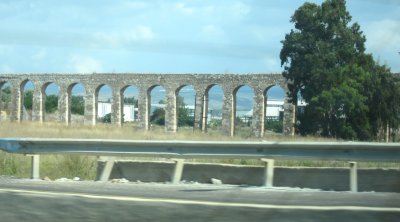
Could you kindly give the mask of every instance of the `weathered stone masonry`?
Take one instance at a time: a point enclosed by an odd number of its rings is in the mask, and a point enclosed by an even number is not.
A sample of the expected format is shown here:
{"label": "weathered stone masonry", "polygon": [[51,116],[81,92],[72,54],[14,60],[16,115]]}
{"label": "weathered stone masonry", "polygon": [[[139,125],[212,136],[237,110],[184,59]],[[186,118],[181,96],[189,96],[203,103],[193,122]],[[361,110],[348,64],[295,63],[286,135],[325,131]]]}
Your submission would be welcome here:
{"label": "weathered stone masonry", "polygon": [[[137,87],[139,91],[138,106],[138,116],[141,127],[149,131],[150,95],[151,90],[156,86],[161,85],[166,91],[166,105],[165,130],[169,132],[177,132],[177,108],[176,99],[180,89],[191,84],[196,92],[195,111],[195,121],[194,128],[206,132],[206,123],[208,104],[208,90],[215,85],[220,85],[224,92],[222,120],[222,128],[227,135],[234,135],[236,106],[235,95],[239,88],[244,85],[249,85],[255,92],[254,101],[252,128],[255,136],[262,136],[264,132],[264,124],[266,108],[266,91],[274,85],[278,85],[288,92],[286,81],[280,74],[252,74],[246,75],[226,74],[122,74],[36,74],[0,75],[0,87],[7,82],[11,83],[12,91],[10,117],[11,121],[22,121],[23,91],[26,82],[31,81],[35,86],[33,98],[32,121],[44,122],[45,98],[45,90],[49,84],[54,83],[59,86],[59,121],[67,124],[71,124],[71,91],[76,84],[81,83],[85,88],[85,102],[84,123],[90,125],[96,125],[97,104],[98,92],[103,85],[109,85],[112,89],[112,123],[116,125],[122,125],[123,101],[123,93],[127,86]],[[294,135],[294,115],[295,109],[285,98],[284,128],[284,134]],[[0,103],[0,109],[4,106]]]}

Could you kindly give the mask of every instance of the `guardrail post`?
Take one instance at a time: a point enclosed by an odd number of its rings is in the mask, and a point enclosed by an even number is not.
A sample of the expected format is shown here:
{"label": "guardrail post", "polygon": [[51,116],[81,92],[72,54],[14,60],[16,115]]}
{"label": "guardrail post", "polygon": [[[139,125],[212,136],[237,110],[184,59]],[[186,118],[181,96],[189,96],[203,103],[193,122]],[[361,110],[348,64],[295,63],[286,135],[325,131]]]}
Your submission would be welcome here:
{"label": "guardrail post", "polygon": [[181,180],[184,164],[184,159],[170,159],[175,162],[175,165],[173,174],[171,180],[172,184],[179,184]]}
{"label": "guardrail post", "polygon": [[357,162],[349,162],[350,166],[350,191],[353,192],[357,192],[358,190],[357,172]]}
{"label": "guardrail post", "polygon": [[40,170],[39,172],[40,164],[40,155],[31,155],[27,154],[29,155],[25,155],[31,157],[31,179],[40,179]]}
{"label": "guardrail post", "polygon": [[262,158],[261,161],[263,161],[265,164],[263,182],[263,186],[268,187],[273,187],[274,168],[274,160],[272,159],[266,159]]}
{"label": "guardrail post", "polygon": [[105,182],[109,180],[115,160],[115,157],[100,157],[106,162],[103,169],[99,179],[99,181],[101,181]]}

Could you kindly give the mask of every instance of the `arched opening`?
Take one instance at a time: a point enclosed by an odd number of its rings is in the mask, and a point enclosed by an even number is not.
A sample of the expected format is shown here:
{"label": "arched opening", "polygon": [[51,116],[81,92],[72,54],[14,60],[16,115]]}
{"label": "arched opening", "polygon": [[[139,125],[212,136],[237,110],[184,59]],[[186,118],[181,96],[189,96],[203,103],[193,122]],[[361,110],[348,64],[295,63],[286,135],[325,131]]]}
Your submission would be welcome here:
{"label": "arched opening", "polygon": [[96,121],[102,123],[107,123],[105,124],[111,123],[112,109],[112,89],[109,85],[103,84],[97,87],[95,97],[96,95]]}
{"label": "arched opening", "polygon": [[223,101],[224,93],[222,87],[218,85],[212,85],[207,88],[205,96],[207,97],[205,99],[203,119],[205,118],[205,119],[202,124],[204,125],[203,130],[206,131],[211,130],[216,131],[221,130],[222,126],[222,119]]}
{"label": "arched opening", "polygon": [[283,122],[284,108],[285,92],[282,87],[278,85],[273,86],[269,87],[265,90],[264,96],[265,94],[265,115],[264,128],[266,134],[274,134],[279,133],[280,135],[283,131]]}
{"label": "arched opening", "polygon": [[20,113],[20,120],[23,121],[32,120],[33,99],[33,95],[35,87],[32,81],[28,80],[26,80],[21,83],[20,88],[21,95],[20,98],[20,108],[21,106]]}
{"label": "arched opening", "polygon": [[3,81],[5,82],[0,82],[0,120],[9,120],[10,118],[11,95],[12,89],[11,85],[9,82]]}
{"label": "arched opening", "polygon": [[193,129],[194,124],[195,112],[195,108],[196,92],[193,87],[192,85],[187,85],[181,87],[177,89],[176,94],[176,98],[177,120],[177,126],[181,128],[189,129]]}
{"label": "arched opening", "polygon": [[44,107],[43,108],[43,120],[48,121],[56,122],[57,121],[59,117],[58,112],[59,90],[59,86],[53,82],[49,82],[49,83],[44,84],[42,89],[43,103]]}
{"label": "arched opening", "polygon": [[82,123],[84,122],[85,102],[85,98],[86,91],[84,85],[80,83],[73,83],[75,84],[71,84],[68,88],[68,105],[69,103],[67,112],[70,117],[69,118],[69,119],[71,123]]}
{"label": "arched opening", "polygon": [[166,98],[166,94],[165,90],[162,86],[158,85],[156,85],[149,88],[147,94],[148,92],[148,113],[149,119],[148,117],[150,129],[162,129],[162,131],[165,127],[165,112]]}
{"label": "arched opening", "polygon": [[254,90],[250,87],[246,85],[238,86],[234,91],[234,114],[235,118],[234,125],[234,132],[235,134],[247,137],[252,135],[251,127],[252,125],[253,114],[254,96]]}
{"label": "arched opening", "polygon": [[122,122],[125,123],[133,124],[138,118],[138,100],[139,92],[138,88],[131,85],[130,85],[123,87],[121,91],[122,99],[122,105],[121,103],[122,109]]}

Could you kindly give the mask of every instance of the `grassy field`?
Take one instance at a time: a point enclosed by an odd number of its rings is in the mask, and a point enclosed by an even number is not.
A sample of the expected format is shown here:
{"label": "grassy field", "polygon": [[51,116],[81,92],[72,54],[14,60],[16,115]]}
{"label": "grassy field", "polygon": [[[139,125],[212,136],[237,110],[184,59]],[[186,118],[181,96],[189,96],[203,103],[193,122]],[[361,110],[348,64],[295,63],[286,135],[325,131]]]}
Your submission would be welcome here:
{"label": "grassy field", "polygon": [[198,131],[193,131],[193,129],[188,127],[184,128],[179,128],[177,133],[165,133],[163,127],[155,126],[154,125],[150,131],[145,131],[132,124],[126,124],[121,127],[117,127],[110,124],[99,124],[95,126],[87,126],[80,124],[73,124],[69,126],[60,123],[46,122],[41,124],[33,122],[11,123],[13,122],[4,121],[0,123],[0,138],[13,137],[50,138],[76,138],[99,139],[129,139],[152,140],[196,140],[219,141],[224,140],[228,141],[233,140],[252,140],[257,141],[261,140],[280,141],[335,141],[334,139],[330,139],[315,137],[303,137],[297,136],[291,137],[287,137],[280,134],[272,133],[268,133],[262,138],[258,138],[252,137],[247,133],[248,129],[243,129],[243,132],[238,132],[236,137],[231,137],[224,135],[222,131],[210,129],[206,134]]}
{"label": "grassy field", "polygon": [[[244,140],[291,141],[335,141],[331,139],[308,137],[287,137],[275,134],[267,134],[262,138],[254,138],[247,135],[240,134],[234,138],[225,136],[219,131],[211,130],[207,133],[195,132],[189,128],[181,129],[176,133],[164,133],[163,128],[157,127],[148,132],[137,129],[131,125],[126,125],[122,127],[116,127],[108,124],[95,126],[76,125],[66,126],[62,124],[54,123],[44,123],[42,124],[29,122],[23,123],[0,122],[0,137],[5,138],[9,137],[14,138],[22,137],[37,138],[75,138],[98,139],[124,139],[157,140],[193,140],[216,141]],[[46,176],[52,179],[64,177],[70,178],[77,177],[87,180],[95,180],[97,164],[97,158],[89,156],[59,155],[42,155],[40,169],[42,178]],[[30,158],[23,155],[9,154],[4,152],[0,152],[0,175],[8,175],[25,178],[30,176]],[[276,161],[276,166],[307,167],[347,167],[349,163],[341,161]],[[249,165],[262,165],[263,163],[258,160],[245,160],[235,159],[221,160],[198,159],[187,161],[196,162],[221,163]],[[400,169],[400,164],[396,163],[360,163],[359,168],[393,168]],[[156,160],[150,158],[146,160]]]}

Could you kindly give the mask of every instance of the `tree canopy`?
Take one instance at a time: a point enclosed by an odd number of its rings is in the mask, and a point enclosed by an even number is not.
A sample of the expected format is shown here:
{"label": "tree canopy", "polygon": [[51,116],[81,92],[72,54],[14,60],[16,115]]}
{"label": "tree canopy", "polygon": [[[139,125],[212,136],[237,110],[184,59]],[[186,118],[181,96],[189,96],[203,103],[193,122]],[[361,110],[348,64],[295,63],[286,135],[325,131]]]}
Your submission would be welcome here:
{"label": "tree canopy", "polygon": [[295,29],[290,31],[282,42],[283,46],[280,53],[281,64],[284,68],[283,75],[288,81],[289,96],[295,105],[299,95],[308,103],[303,113],[298,116],[298,130],[303,134],[318,134],[323,136],[347,139],[369,140],[376,139],[379,133],[389,125],[395,128],[399,125],[399,82],[390,72],[388,67],[377,64],[371,55],[365,52],[365,44],[366,38],[357,23],[351,23],[351,16],[347,10],[345,0],[326,0],[320,5],[312,3],[305,3],[296,10],[290,21],[294,23]]}

